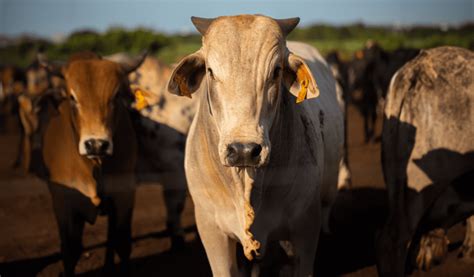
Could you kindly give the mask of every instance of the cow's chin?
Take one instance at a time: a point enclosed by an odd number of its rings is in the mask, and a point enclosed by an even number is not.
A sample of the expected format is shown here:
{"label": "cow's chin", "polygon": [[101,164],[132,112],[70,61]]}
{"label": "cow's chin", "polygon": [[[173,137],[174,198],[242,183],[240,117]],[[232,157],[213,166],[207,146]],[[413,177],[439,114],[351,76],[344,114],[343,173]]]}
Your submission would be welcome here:
{"label": "cow's chin", "polygon": [[93,162],[93,163],[97,165],[101,165],[103,160],[107,155],[86,155],[86,159],[87,158]]}

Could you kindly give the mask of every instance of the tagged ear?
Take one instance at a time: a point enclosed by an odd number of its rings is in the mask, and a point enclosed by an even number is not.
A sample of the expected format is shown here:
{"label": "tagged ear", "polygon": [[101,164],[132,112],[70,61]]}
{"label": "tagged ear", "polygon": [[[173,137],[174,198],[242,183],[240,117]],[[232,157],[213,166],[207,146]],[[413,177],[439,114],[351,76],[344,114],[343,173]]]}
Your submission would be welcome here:
{"label": "tagged ear", "polygon": [[64,73],[63,75],[64,68],[66,64],[65,62],[61,62],[57,61],[53,62],[49,61],[46,55],[41,53],[36,56],[40,65],[53,75],[62,78],[64,78]]}
{"label": "tagged ear", "polygon": [[285,68],[283,77],[284,84],[290,93],[297,97],[296,103],[299,103],[307,99],[315,98],[319,96],[319,89],[317,85],[316,81],[310,69],[302,58],[292,53],[290,53],[288,57],[288,62]]}
{"label": "tagged ear", "polygon": [[184,58],[178,65],[174,70],[169,81],[168,86],[168,91],[173,94],[180,96],[186,96],[190,98],[192,93],[199,89],[201,83],[206,72],[205,60],[199,52],[197,52]]}
{"label": "tagged ear", "polygon": [[130,87],[133,95],[134,97],[134,102],[132,103],[132,107],[137,110],[139,111],[157,102],[157,98],[158,98],[155,94],[150,91],[146,90],[139,86],[134,84],[133,83]]}

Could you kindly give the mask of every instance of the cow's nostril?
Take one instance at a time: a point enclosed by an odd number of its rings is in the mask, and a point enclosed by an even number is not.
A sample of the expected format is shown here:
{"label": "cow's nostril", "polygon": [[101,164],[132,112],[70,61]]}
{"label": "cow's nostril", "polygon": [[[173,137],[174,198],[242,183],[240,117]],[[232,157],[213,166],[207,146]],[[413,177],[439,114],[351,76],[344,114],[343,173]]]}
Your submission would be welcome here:
{"label": "cow's nostril", "polygon": [[88,153],[89,153],[93,150],[93,146],[94,146],[93,140],[88,140],[84,142],[85,148]]}
{"label": "cow's nostril", "polygon": [[257,144],[255,145],[253,145],[253,149],[251,151],[251,156],[252,158],[256,158],[259,157],[262,150],[262,146]]}
{"label": "cow's nostril", "polygon": [[233,164],[238,162],[240,153],[239,153],[241,148],[241,144],[235,143],[231,143],[227,148],[227,158],[230,164]]}
{"label": "cow's nostril", "polygon": [[107,152],[108,149],[110,144],[108,141],[104,140],[98,140],[99,150],[98,152],[100,153],[104,153]]}
{"label": "cow's nostril", "polygon": [[233,143],[228,145],[227,150],[227,161],[230,166],[253,166],[257,165],[260,159],[261,152],[262,150],[262,146],[258,144],[254,143]]}

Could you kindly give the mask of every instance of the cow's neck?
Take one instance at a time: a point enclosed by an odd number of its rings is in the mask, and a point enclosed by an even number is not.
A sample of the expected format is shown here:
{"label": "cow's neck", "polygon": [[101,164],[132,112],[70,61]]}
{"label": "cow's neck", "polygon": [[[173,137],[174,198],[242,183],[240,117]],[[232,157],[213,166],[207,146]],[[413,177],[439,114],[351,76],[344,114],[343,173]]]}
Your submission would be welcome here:
{"label": "cow's neck", "polygon": [[[224,189],[229,197],[233,202],[242,231],[239,236],[244,248],[244,253],[249,260],[253,259],[252,252],[259,253],[260,246],[260,242],[256,240],[250,230],[255,218],[255,213],[263,203],[263,199],[258,198],[263,196],[264,168],[247,168],[225,167],[220,162],[217,145],[219,144],[218,129],[212,114],[209,103],[208,92],[201,93],[200,106],[197,119],[199,123],[196,127],[204,138],[210,159],[212,161],[216,172],[221,172],[221,180],[224,184]],[[282,89],[281,93],[286,95],[282,95],[276,112],[276,116],[270,132],[270,140],[272,143],[272,149],[285,148],[284,142],[288,140],[288,136],[291,136],[291,129],[288,123],[288,119],[292,120],[294,111],[291,105],[289,93]],[[281,155],[277,155],[277,158],[272,158],[272,154],[270,157],[270,165],[279,166]]]}

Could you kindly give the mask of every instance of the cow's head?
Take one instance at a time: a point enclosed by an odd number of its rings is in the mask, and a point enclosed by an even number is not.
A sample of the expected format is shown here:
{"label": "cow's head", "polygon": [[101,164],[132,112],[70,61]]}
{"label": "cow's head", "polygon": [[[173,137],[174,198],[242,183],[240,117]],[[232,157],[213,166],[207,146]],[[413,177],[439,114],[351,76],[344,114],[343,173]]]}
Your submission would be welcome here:
{"label": "cow's head", "polygon": [[209,111],[213,118],[219,133],[219,141],[218,150],[221,162],[226,166],[249,167],[263,166],[268,162],[271,148],[269,137],[269,132],[276,117],[282,93],[290,92],[301,100],[318,96],[319,91],[308,67],[302,59],[287,50],[285,38],[298,24],[299,18],[276,20],[262,15],[241,15],[208,19],[192,17],[192,20],[197,29],[203,36],[203,45],[200,50],[184,58],[175,69],[168,85],[168,89],[171,93],[189,97],[197,90],[204,79],[207,84],[207,99],[209,106]]}
{"label": "cow's head", "polygon": [[143,61],[146,54],[141,55],[130,62],[122,64],[102,59],[100,56],[90,52],[85,52],[72,55],[66,64],[47,62],[44,57],[40,58],[40,62],[47,67],[49,71],[56,75],[62,76],[65,80],[66,86],[66,93],[71,109],[71,121],[74,129],[78,136],[78,144],[79,154],[94,159],[113,154],[113,136],[117,118],[115,114],[125,100],[131,101],[132,96],[128,82],[128,74],[136,69]]}

